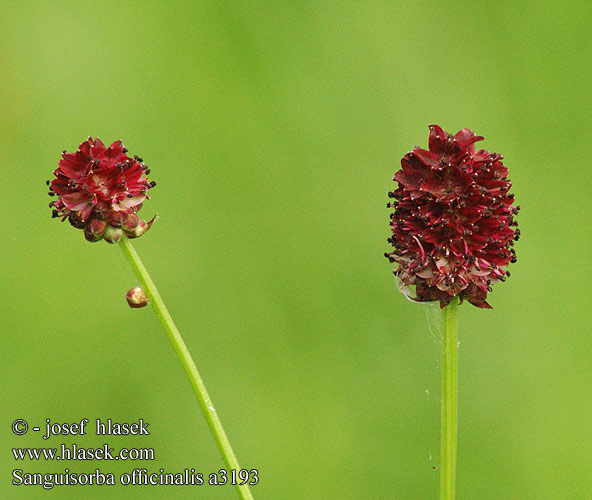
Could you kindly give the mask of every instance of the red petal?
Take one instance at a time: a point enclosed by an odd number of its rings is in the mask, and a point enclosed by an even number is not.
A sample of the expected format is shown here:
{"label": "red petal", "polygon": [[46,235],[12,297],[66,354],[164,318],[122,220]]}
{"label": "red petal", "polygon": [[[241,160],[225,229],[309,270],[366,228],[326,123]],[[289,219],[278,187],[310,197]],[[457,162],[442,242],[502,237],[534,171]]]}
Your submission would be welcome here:
{"label": "red petal", "polygon": [[93,143],[93,139],[89,136],[88,140],[84,142],[80,145],[78,150],[77,153],[81,152],[87,157],[89,156],[90,152],[90,147]]}
{"label": "red petal", "polygon": [[82,192],[75,192],[69,194],[63,195],[61,198],[67,208],[72,211],[78,211],[88,206],[90,202],[89,197],[86,193]]}
{"label": "red petal", "polygon": [[118,153],[122,152],[123,148],[123,145],[121,140],[120,140],[113,142],[109,147],[108,149],[114,152]]}
{"label": "red petal", "polygon": [[69,178],[73,179],[77,179],[82,176],[85,175],[88,169],[88,163],[84,161],[80,161],[80,159],[76,157],[74,158],[68,157],[67,159],[65,158],[59,161],[59,170],[64,175]]}
{"label": "red petal", "polygon": [[424,183],[429,171],[428,168],[419,161],[415,159],[414,152],[409,152],[401,160],[402,171],[398,171],[395,175],[394,180],[396,180],[409,189],[417,190]]}
{"label": "red petal", "polygon": [[[146,199],[146,195],[140,195],[136,196],[132,196],[131,198],[125,197],[118,206],[123,208],[126,209],[136,206],[140,204]],[[114,209],[116,208],[115,206]]]}
{"label": "red petal", "polygon": [[96,138],[90,149],[90,154],[94,159],[98,159],[103,157],[105,152],[105,146],[103,142],[98,138]]}
{"label": "red petal", "polygon": [[430,132],[429,137],[429,150],[437,154],[441,155],[445,152],[447,139],[448,135],[442,128],[437,125],[429,125]]}
{"label": "red petal", "polygon": [[426,166],[433,169],[437,169],[442,167],[440,160],[442,157],[430,151],[421,149],[415,149],[413,152],[416,157]]}
{"label": "red petal", "polygon": [[123,163],[129,159],[123,151],[124,148],[121,139],[111,144],[107,150],[105,151],[104,158],[106,158],[113,163],[119,162]]}
{"label": "red petal", "polygon": [[480,141],[484,139],[482,136],[476,136],[470,129],[466,128],[460,130],[455,136],[455,140],[464,146],[467,146],[476,142]]}
{"label": "red petal", "polygon": [[421,188],[426,191],[433,194],[438,198],[439,198],[445,195],[446,184],[440,180],[431,179],[431,180],[421,185]]}

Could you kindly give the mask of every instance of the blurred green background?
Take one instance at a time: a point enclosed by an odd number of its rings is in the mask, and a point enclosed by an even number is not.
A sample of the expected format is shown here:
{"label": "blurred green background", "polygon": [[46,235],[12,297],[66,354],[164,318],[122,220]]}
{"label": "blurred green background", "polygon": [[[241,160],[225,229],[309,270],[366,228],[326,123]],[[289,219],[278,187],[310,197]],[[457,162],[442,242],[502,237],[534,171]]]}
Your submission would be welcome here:
{"label": "blurred green background", "polygon": [[[504,154],[521,212],[517,263],[508,282],[496,285],[491,296],[492,312],[465,305],[460,310],[460,410],[458,499],[592,499],[592,337],[589,317],[591,141],[591,2],[281,1],[128,2],[4,1],[0,2],[0,160],[1,226],[0,375],[4,385],[0,415],[0,497],[9,499],[70,498],[101,499],[236,499],[233,487],[69,487],[11,486],[11,471],[17,467],[29,472],[126,472],[136,468],[213,472],[224,466],[173,351],[151,309],[130,310],[124,300],[126,290],[137,283],[118,247],[87,243],[80,232],[51,218],[45,186],[64,149],[72,151],[90,134],[110,143],[120,138],[151,167],[157,187],[141,212],[146,218],[157,212],[162,219],[135,245],[155,279],[203,375],[243,467],[259,469],[260,483],[252,489],[256,499],[437,499],[438,486],[439,422],[439,347],[433,323],[437,310],[408,302],[397,291],[385,253],[389,236],[387,198],[400,157],[415,145],[426,146],[429,122],[453,132],[467,126],[485,137],[484,148]],[[150,422],[150,437],[109,438],[111,447],[154,447],[155,462],[16,463],[10,449],[16,446],[101,445],[107,440],[99,435],[43,441],[38,434],[12,435],[12,420],[75,422],[83,418]]]}

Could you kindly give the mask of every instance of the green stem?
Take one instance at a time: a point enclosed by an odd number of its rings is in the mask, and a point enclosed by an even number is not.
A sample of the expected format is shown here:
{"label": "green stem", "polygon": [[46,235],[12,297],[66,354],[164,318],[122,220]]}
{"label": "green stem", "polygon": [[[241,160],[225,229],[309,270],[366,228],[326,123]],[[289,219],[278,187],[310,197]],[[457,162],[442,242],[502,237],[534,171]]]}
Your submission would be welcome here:
{"label": "green stem", "polygon": [[442,309],[443,320],[442,325],[442,356],[441,360],[442,380],[441,434],[440,495],[440,500],[455,500],[456,474],[458,420],[458,323],[457,319],[458,305],[458,298],[454,297],[450,304]]}
{"label": "green stem", "polygon": [[[201,377],[186,345],[149,274],[128,238],[123,237],[120,242],[120,247],[127,258],[143,288],[175,351],[185,371],[197,399],[227,467],[229,476],[232,469],[239,471],[240,467],[224,429]],[[247,483],[242,486],[237,482],[236,488],[242,500],[254,500]]]}

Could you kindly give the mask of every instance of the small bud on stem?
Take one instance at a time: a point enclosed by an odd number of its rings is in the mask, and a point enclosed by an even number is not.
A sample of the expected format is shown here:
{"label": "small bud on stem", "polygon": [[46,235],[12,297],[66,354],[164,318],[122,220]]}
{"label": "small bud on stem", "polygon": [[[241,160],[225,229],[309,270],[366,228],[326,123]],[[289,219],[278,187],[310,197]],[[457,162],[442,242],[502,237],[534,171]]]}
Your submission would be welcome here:
{"label": "small bud on stem", "polygon": [[132,308],[140,308],[145,307],[148,303],[148,299],[142,287],[141,286],[137,286],[127,291],[126,298],[128,305]]}
{"label": "small bud on stem", "polygon": [[121,238],[123,235],[123,231],[121,228],[117,228],[112,226],[108,226],[105,231],[104,236],[105,241],[112,244],[118,243]]}

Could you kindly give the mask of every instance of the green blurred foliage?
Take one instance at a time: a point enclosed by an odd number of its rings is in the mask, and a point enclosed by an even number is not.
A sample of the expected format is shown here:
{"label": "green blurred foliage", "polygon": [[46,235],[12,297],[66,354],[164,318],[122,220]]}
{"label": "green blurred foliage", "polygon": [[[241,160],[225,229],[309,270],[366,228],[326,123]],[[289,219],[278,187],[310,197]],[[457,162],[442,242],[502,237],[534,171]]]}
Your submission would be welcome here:
{"label": "green blurred foliage", "polygon": [[[20,438],[9,431],[14,418],[25,418],[33,424],[98,418],[150,421],[150,437],[109,439],[111,446],[154,446],[155,462],[67,463],[70,470],[124,472],[136,468],[214,472],[223,465],[175,355],[150,309],[129,310],[123,295],[136,281],[117,247],[87,243],[79,232],[50,218],[44,184],[57,164],[61,149],[74,150],[89,134],[110,142],[122,138],[131,153],[143,156],[158,184],[142,214],[162,216],[152,230],[136,244],[194,355],[243,466],[259,469],[261,482],[253,490],[257,499],[436,499],[438,490],[439,380],[437,329],[428,330],[438,310],[409,303],[397,292],[386,258],[388,227],[387,193],[401,156],[415,145],[426,146],[429,122],[453,132],[466,126],[485,136],[484,148],[504,154],[519,205],[522,239],[511,278],[491,293],[492,312],[461,306],[460,411],[458,499],[592,499],[592,403],[590,303],[590,132],[592,73],[589,66],[591,2],[279,1],[92,2],[4,1],[0,3],[0,191],[1,317],[0,374],[5,385],[0,415],[1,497],[13,499],[64,498],[184,498],[236,499],[232,487],[64,487],[51,490],[11,485],[12,447],[50,445],[32,432]],[[64,471],[63,462],[17,464],[30,472]],[[89,435],[52,441],[98,447],[106,439]]]}

